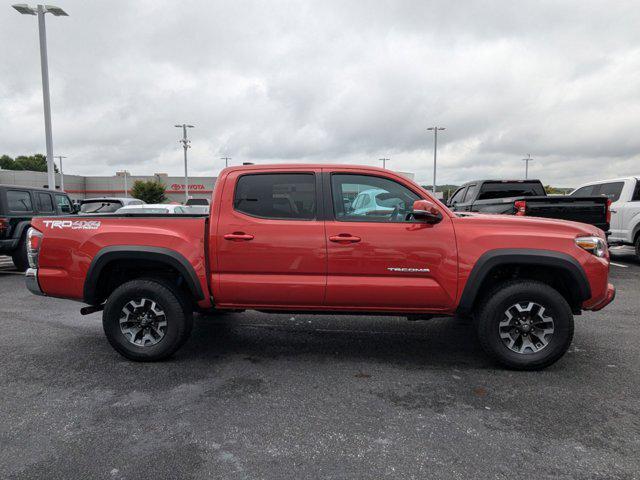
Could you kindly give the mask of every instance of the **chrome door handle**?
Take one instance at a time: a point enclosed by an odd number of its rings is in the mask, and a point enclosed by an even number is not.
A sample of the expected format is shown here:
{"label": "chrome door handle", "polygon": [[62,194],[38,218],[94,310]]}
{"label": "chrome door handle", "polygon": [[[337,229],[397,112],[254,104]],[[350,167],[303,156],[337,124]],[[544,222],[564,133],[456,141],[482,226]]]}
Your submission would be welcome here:
{"label": "chrome door handle", "polygon": [[340,234],[338,235],[334,235],[329,237],[329,240],[333,242],[345,244],[350,243],[356,243],[361,241],[361,237],[353,236],[349,234]]}
{"label": "chrome door handle", "polygon": [[252,240],[255,236],[248,234],[243,233],[245,232],[236,232],[232,233],[229,233],[224,235],[224,239],[226,240],[235,241],[248,241]]}

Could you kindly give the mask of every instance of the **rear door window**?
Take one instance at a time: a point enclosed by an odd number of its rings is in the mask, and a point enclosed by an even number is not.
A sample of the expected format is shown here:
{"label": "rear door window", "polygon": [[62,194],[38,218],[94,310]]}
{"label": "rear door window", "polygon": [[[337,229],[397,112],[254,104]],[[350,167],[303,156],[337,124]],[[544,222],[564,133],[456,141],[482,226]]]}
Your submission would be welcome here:
{"label": "rear door window", "polygon": [[618,201],[622,192],[624,186],[624,182],[612,182],[610,183],[601,184],[599,194],[608,198],[613,202]]}
{"label": "rear door window", "polygon": [[276,174],[249,174],[241,176],[237,183],[234,196],[234,209],[247,215],[268,219],[307,220],[316,219],[316,182],[314,173],[278,173]]}
{"label": "rear door window", "polygon": [[479,187],[477,184],[474,184],[469,186],[464,197],[464,200],[462,200],[462,203],[468,203],[474,200],[475,197],[478,191]]}
{"label": "rear door window", "polygon": [[33,207],[30,195],[28,191],[9,190],[6,192],[8,207],[8,211],[18,213],[23,212],[33,212]]}
{"label": "rear door window", "polygon": [[36,195],[37,199],[38,211],[42,213],[54,213],[54,209],[53,202],[50,194],[38,192]]}

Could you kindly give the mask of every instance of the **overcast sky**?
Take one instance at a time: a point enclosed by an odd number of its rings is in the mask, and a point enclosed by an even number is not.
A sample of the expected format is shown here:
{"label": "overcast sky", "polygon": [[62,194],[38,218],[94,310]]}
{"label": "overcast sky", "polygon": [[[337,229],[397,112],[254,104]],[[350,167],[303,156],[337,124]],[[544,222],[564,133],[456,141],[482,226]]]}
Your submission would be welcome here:
{"label": "overcast sky", "polygon": [[[447,128],[439,135],[438,183],[458,183],[481,177],[524,177],[524,155],[533,155],[529,175],[558,186],[574,186],[585,181],[640,173],[640,9],[637,1],[440,1],[216,1],[59,1],[70,17],[47,17],[55,154],[69,155],[64,168],[68,173],[109,175],[124,167],[134,174],[182,172],[182,153],[174,123],[191,122],[190,174],[213,175],[225,164],[219,157],[232,156],[232,162],[336,162],[380,165],[379,158],[390,157],[389,168],[414,172],[420,182],[432,182],[433,136],[425,128],[437,124]],[[2,2],[0,24],[0,153],[15,155],[45,151],[41,85],[36,18],[17,14],[9,5],[16,2]]]}

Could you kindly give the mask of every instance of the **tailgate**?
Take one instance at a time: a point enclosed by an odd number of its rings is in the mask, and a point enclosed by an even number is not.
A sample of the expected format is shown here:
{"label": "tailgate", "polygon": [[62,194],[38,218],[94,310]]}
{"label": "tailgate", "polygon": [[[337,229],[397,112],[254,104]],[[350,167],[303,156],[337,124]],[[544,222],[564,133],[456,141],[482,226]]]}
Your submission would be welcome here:
{"label": "tailgate", "polygon": [[601,229],[606,232],[610,229],[607,220],[607,210],[608,198],[600,196],[592,197],[548,196],[550,197],[529,197],[522,200],[526,200],[526,215],[546,218],[550,218],[574,221],[593,225]]}

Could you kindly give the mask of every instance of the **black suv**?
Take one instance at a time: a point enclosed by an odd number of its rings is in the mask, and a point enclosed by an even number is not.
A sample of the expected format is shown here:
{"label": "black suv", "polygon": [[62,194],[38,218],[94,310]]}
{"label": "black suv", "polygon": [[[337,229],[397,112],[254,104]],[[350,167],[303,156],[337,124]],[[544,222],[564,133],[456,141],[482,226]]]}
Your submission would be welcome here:
{"label": "black suv", "polygon": [[65,193],[44,189],[0,184],[0,255],[11,255],[15,266],[20,271],[25,271],[28,267],[26,247],[26,238],[31,219],[35,216],[44,215],[48,216],[67,215],[75,212],[70,199]]}

